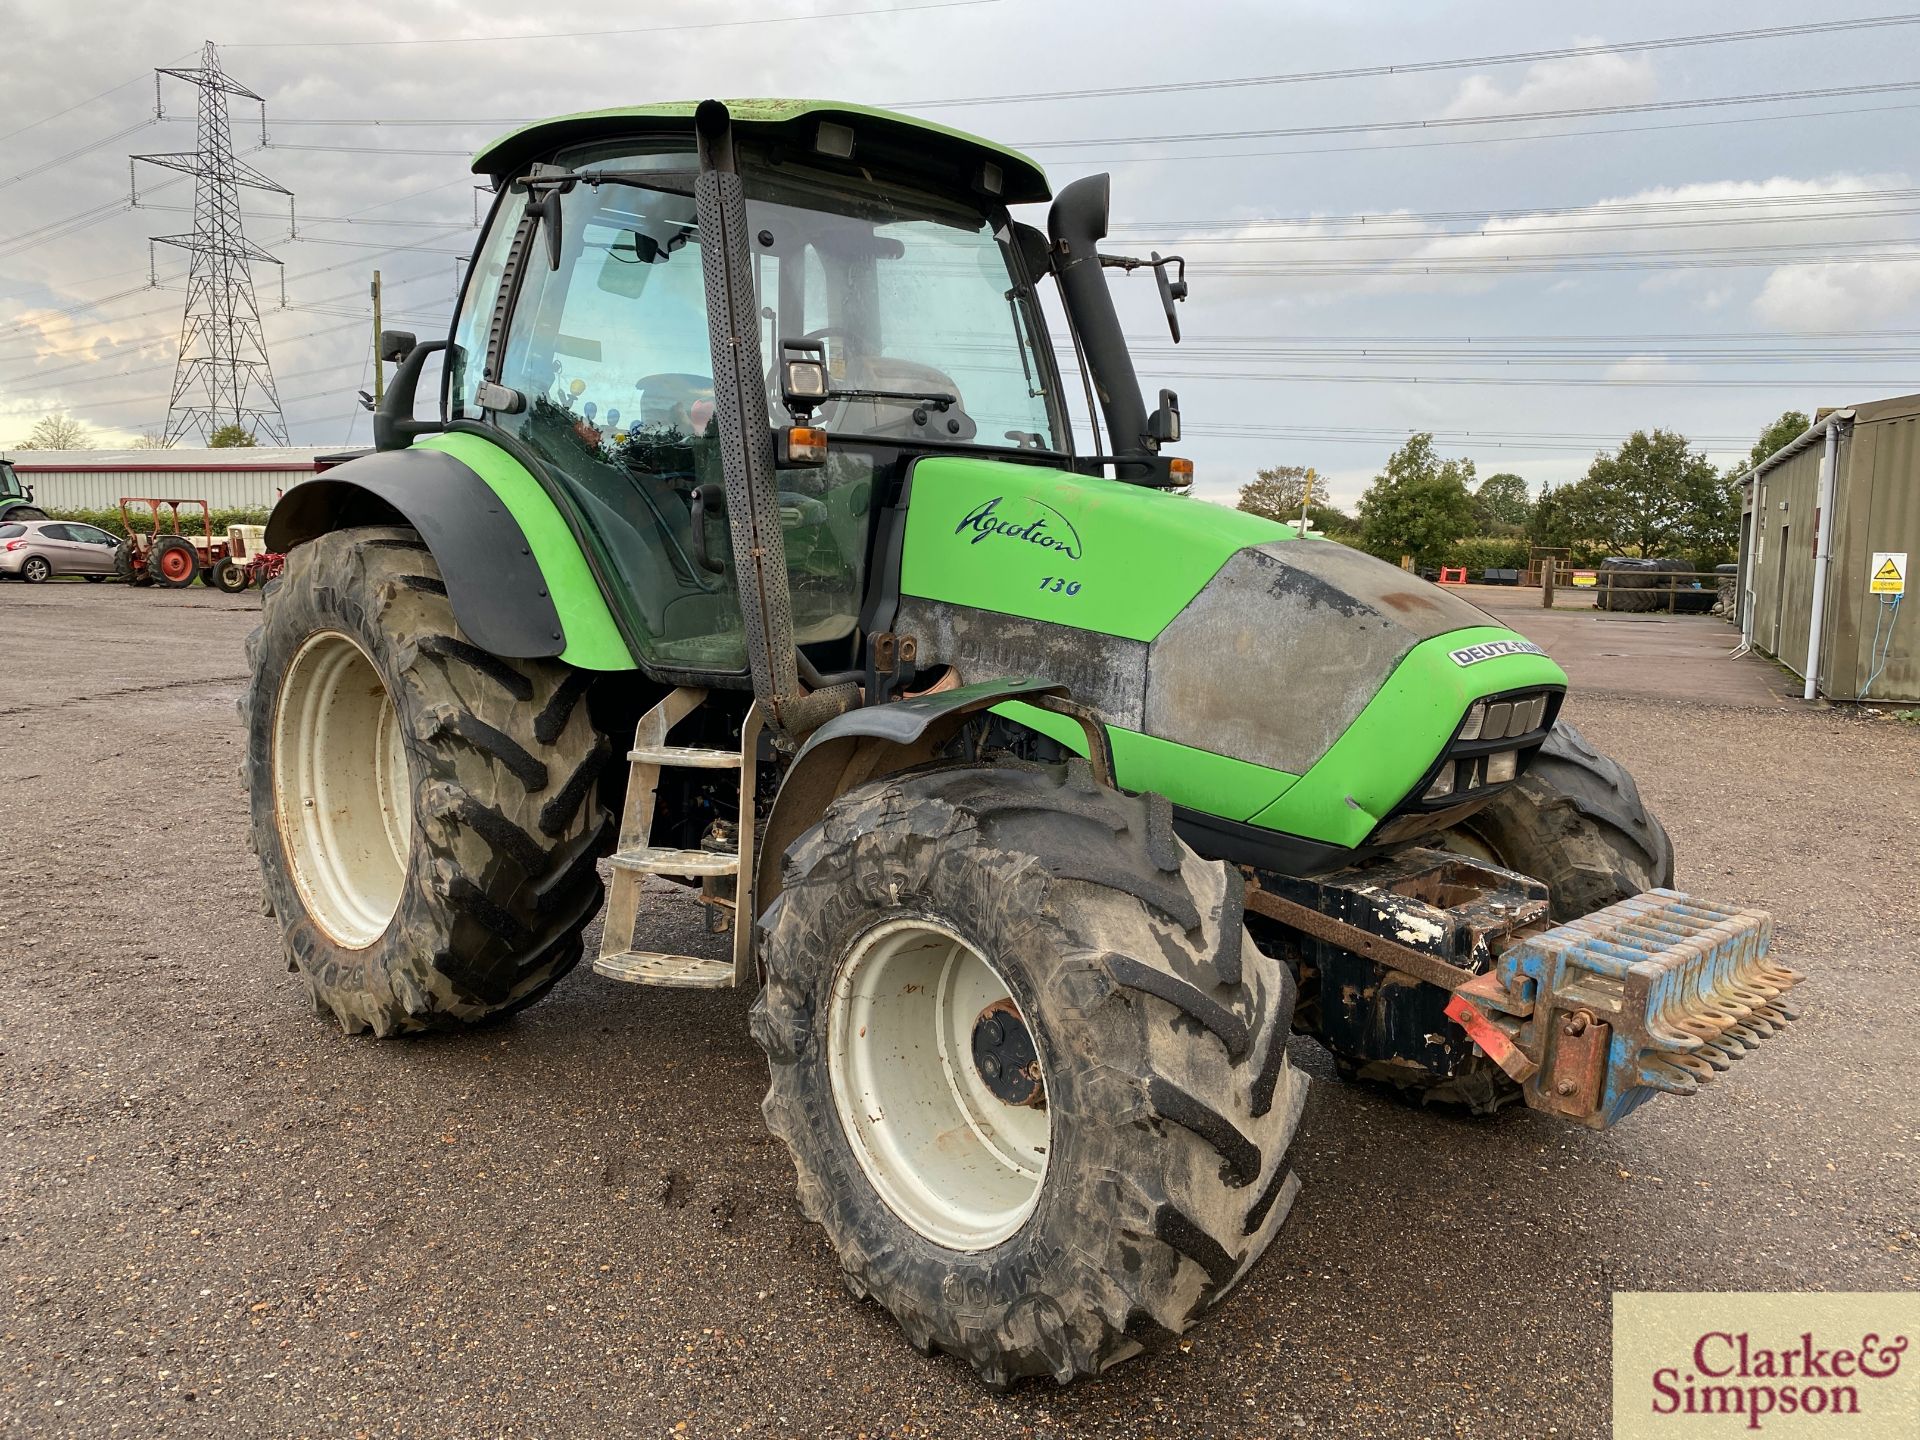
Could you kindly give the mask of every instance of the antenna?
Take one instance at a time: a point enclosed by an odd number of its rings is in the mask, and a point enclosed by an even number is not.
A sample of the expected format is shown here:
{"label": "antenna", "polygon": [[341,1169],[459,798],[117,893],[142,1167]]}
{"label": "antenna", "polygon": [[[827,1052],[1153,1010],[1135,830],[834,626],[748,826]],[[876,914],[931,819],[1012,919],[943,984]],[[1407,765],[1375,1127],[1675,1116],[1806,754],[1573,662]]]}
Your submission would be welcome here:
{"label": "antenna", "polygon": [[174,381],[164,432],[169,445],[192,430],[205,442],[222,426],[237,425],[259,438],[286,445],[286,423],[272,375],[250,268],[254,261],[280,266],[280,260],[245,239],[238,194],[243,186],[293,197],[283,186],[233,156],[228,96],[259,101],[264,135],[265,99],[223,73],[215,45],[208,41],[198,69],[161,68],[156,71],[156,94],[162,75],[184,80],[200,89],[195,152],[131,157],[195,177],[194,222],[192,234],[150,237],[152,242],[186,250],[192,255]]}

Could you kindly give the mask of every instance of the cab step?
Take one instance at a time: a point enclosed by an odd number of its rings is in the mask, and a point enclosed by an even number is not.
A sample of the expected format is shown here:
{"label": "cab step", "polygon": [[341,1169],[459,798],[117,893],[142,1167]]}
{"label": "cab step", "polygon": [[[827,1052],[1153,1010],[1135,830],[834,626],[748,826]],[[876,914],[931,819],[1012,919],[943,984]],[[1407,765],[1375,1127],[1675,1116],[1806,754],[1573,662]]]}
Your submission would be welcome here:
{"label": "cab step", "polygon": [[636,747],[628,752],[629,762],[639,762],[668,767],[725,769],[741,767],[741,757],[737,752],[708,748],[668,746]]}
{"label": "cab step", "polygon": [[644,874],[693,877],[737,875],[739,870],[738,854],[723,851],[674,849],[659,847],[642,847],[634,850],[617,852],[609,860],[616,870]]}
{"label": "cab step", "polygon": [[595,960],[593,968],[601,975],[628,983],[689,988],[731,988],[734,983],[734,967],[730,961],[643,951],[631,951],[611,956],[603,955]]}
{"label": "cab step", "polygon": [[[704,881],[708,903],[731,909],[744,881],[750,889],[753,855],[757,745],[762,722],[757,705],[747,713],[739,751],[669,744],[670,731],[704,702],[706,691],[684,686],[671,692],[640,720],[629,753],[630,777],[617,848],[610,860],[612,875],[600,951],[592,966],[601,975],[627,983],[688,988],[725,988],[745,983],[751,972],[752,918],[733,915],[731,960],[677,955],[637,948],[634,943],[642,887],[648,874]],[[739,851],[658,847],[651,842],[661,771],[674,768],[739,771]]]}

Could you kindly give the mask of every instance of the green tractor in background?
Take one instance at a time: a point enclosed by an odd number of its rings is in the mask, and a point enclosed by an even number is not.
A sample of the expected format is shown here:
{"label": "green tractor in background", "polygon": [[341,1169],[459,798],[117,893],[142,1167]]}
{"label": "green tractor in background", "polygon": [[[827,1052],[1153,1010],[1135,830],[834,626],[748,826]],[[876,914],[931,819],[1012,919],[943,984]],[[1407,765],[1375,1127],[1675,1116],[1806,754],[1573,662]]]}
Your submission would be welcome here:
{"label": "green tractor in background", "polygon": [[[1567,679],[1540,649],[1455,596],[1345,547],[1185,496],[1177,397],[1145,407],[1103,271],[1149,264],[1173,318],[1180,262],[1105,256],[1107,177],[1080,180],[1056,197],[1028,158],[943,127],[849,104],[705,101],[577,115],[523,128],[476,157],[497,194],[449,340],[383,339],[396,370],[368,453],[286,493],[265,542],[290,556],[249,645],[251,835],[288,951],[324,1013],[382,1036],[478,1022],[530,1005],[576,964],[612,871],[596,971],[639,986],[757,986],[751,1030],[771,1062],[765,1119],[792,1152],[802,1205],[835,1245],[852,1289],[888,1308],[917,1347],[963,1356],[988,1382],[1094,1373],[1192,1322],[1242,1279],[1282,1224],[1298,1185],[1286,1159],[1306,1091],[1287,1038],[1315,1035],[1347,1074],[1488,1111],[1512,1100],[1597,1128],[1661,1091],[1688,1093],[1787,1019],[1766,917],[1674,894],[1670,845],[1626,774],[1557,721]],[[660,953],[633,935],[646,876],[683,881],[732,932],[727,958]],[[1054,281],[1111,453],[1078,455],[1036,287]],[[423,364],[445,350],[440,418],[413,418]],[[1053,198],[1044,233],[1012,214]]]}
{"label": "green tractor in background", "polygon": [[0,523],[10,520],[42,520],[50,518],[45,510],[34,504],[33,490],[20,480],[12,462],[0,457]]}

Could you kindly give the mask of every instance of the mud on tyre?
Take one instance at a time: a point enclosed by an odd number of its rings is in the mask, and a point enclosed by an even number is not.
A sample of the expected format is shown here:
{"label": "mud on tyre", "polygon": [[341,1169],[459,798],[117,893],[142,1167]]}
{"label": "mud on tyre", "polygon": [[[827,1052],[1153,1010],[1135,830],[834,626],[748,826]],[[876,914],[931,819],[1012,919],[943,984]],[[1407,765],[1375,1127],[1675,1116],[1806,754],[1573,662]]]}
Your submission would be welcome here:
{"label": "mud on tyre", "polygon": [[583,704],[588,676],[556,661],[503,659],[471,645],[458,631],[436,563],[412,529],[359,528],[324,535],[293,550],[247,645],[253,680],[239,707],[247,730],[252,845],[260,859],[268,908],[281,919],[288,959],[307,978],[318,1011],[334,1015],[345,1029],[383,1035],[480,1020],[533,1002],[579,960],[581,931],[602,903],[595,853],[608,823],[594,783],[610,752]]}
{"label": "mud on tyre", "polygon": [[[793,1154],[802,1209],[828,1233],[854,1292],[888,1308],[917,1348],[962,1356],[988,1383],[1095,1373],[1191,1323],[1245,1274],[1279,1228],[1298,1187],[1285,1158],[1305,1097],[1305,1079],[1286,1059],[1294,981],[1245,936],[1238,872],[1201,860],[1174,837],[1167,801],[1100,788],[1080,761],[1068,767],[968,766],[906,772],[851,791],[787,852],[785,888],[761,919],[766,978],[752,1026],[771,1063],[765,1118]],[[1034,1062],[1044,1109],[993,1100],[981,1038]]]}

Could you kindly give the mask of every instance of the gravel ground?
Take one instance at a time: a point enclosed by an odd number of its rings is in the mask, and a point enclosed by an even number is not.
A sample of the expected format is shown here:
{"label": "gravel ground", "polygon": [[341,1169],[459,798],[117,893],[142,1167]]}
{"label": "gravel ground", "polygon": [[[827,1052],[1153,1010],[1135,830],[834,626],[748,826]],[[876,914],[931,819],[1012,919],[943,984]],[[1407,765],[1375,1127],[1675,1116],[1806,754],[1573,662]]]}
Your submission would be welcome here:
{"label": "gravel ground", "polygon": [[[1631,766],[1676,837],[1685,887],[1774,909],[1780,955],[1812,972],[1802,1024],[1691,1101],[1661,1100],[1606,1135],[1564,1128],[1524,1112],[1481,1123],[1422,1113],[1332,1080],[1310,1042],[1295,1042],[1317,1082],[1295,1152],[1306,1190],[1272,1251],[1238,1296],[1175,1350],[1063,1391],[1042,1383],[993,1397],[952,1361],[919,1359],[880,1310],[848,1298],[822,1237],[796,1210],[787,1158],[759,1124],[765,1068],[745,1029],[746,994],[630,990],[581,971],[510,1025],[403,1044],[346,1038],[313,1017],[281,958],[244,842],[235,711],[254,596],[9,585],[0,590],[0,1174],[0,1432],[23,1435],[503,1436],[662,1435],[1593,1436],[1607,1431],[1610,1292],[1617,1289],[1911,1289],[1920,1286],[1920,1098],[1912,1033],[1920,887],[1895,859],[1920,823],[1920,728],[1823,711],[1684,706],[1628,697],[1574,698],[1567,714]],[[647,912],[661,948],[702,945],[695,906],[661,893]]]}

